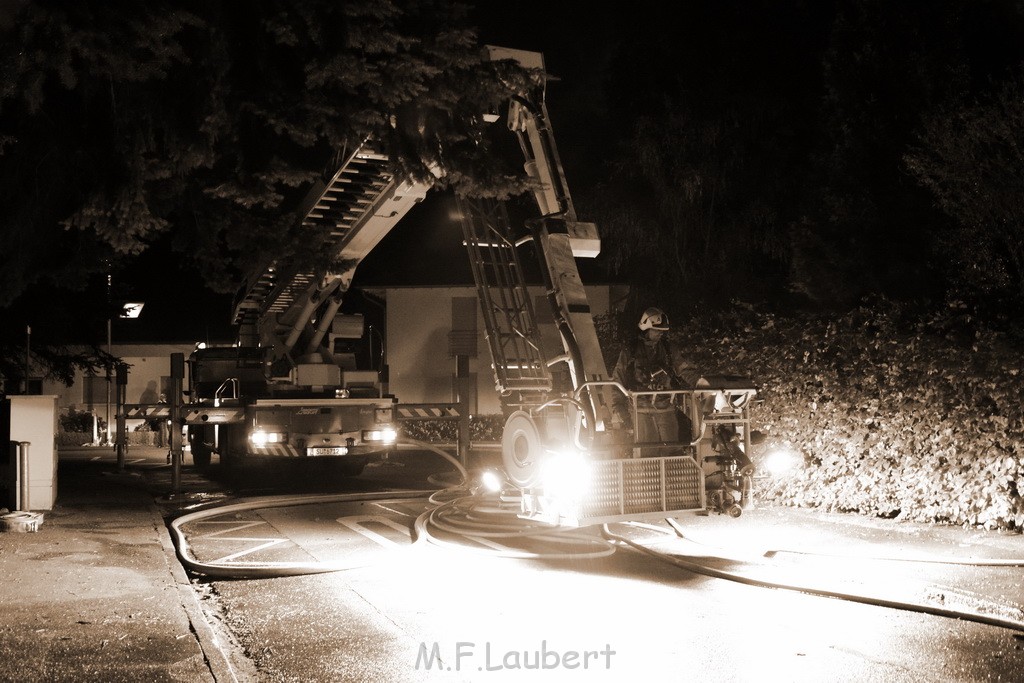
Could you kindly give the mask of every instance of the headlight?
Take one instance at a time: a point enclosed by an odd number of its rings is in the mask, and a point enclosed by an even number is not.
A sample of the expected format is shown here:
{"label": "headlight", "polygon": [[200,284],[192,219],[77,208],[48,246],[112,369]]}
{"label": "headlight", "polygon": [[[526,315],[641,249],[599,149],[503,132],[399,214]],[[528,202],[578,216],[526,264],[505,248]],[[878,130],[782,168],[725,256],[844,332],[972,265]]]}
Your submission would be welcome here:
{"label": "headlight", "polygon": [[480,477],[480,483],[485,490],[494,493],[500,492],[503,488],[505,483],[503,477],[495,471],[490,469],[484,471]]}
{"label": "headlight", "polygon": [[253,432],[249,435],[249,439],[252,444],[256,446],[264,446],[268,444],[283,443],[287,440],[287,434],[282,432],[270,432],[260,429]]}
{"label": "headlight", "polygon": [[378,429],[370,430],[364,430],[362,433],[362,440],[365,442],[375,441],[387,444],[394,443],[397,439],[397,430],[393,427],[385,426]]}

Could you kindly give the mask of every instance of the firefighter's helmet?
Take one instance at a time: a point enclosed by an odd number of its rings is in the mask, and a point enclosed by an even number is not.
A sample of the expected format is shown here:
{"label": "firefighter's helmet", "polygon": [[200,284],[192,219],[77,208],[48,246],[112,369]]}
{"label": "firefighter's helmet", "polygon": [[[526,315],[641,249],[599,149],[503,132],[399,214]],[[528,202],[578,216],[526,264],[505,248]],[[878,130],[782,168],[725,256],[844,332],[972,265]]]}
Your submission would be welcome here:
{"label": "firefighter's helmet", "polygon": [[654,307],[650,307],[644,311],[639,323],[639,329],[643,331],[651,329],[662,331],[667,331],[669,328],[669,321],[668,317],[661,309]]}

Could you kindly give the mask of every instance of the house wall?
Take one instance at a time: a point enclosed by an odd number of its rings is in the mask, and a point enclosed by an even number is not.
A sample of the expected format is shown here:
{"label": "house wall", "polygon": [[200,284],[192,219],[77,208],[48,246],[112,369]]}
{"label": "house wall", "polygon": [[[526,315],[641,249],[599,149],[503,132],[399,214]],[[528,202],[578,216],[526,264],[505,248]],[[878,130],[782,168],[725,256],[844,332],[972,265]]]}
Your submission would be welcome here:
{"label": "house wall", "polygon": [[[111,348],[112,354],[123,359],[129,365],[126,398],[128,403],[156,403],[160,393],[166,392],[168,379],[170,375],[170,358],[172,353],[183,353],[186,359],[195,346],[191,344],[142,344],[120,345],[114,344]],[[63,414],[71,410],[82,412],[91,412],[106,421],[107,411],[106,377],[103,373],[90,382],[83,371],[77,371],[74,382],[70,387],[53,380],[43,380],[43,393],[57,396],[58,411]],[[112,380],[110,390],[110,415],[112,421],[116,411],[113,403],[116,396]],[[128,421],[129,431],[142,421]],[[89,386],[93,388],[90,396]]]}
{"label": "house wall", "polygon": [[[475,297],[475,289],[471,287],[438,287],[434,288],[397,288],[384,290],[387,314],[387,360],[389,368],[389,391],[398,397],[400,403],[447,402],[454,400],[455,359],[449,356],[448,333],[452,328],[452,300],[456,297]],[[470,360],[470,372],[478,372],[478,358]],[[477,355],[487,350],[480,346],[483,342],[482,337],[477,343]]]}
{"label": "house wall", "polygon": [[[448,403],[456,400],[456,359],[449,354],[449,332],[466,324],[466,310],[474,310],[476,333],[475,355],[468,360],[473,389],[470,401],[473,414],[498,414],[501,410],[475,286],[451,287],[401,287],[377,289],[372,292],[386,301],[387,359],[389,366],[389,390],[402,403]],[[148,344],[112,345],[111,352],[129,364],[127,403],[155,403],[160,393],[166,391],[172,353],[182,353],[187,357],[195,347],[191,344]],[[72,386],[49,380],[43,382],[42,393],[56,396],[59,413],[63,414],[69,411],[92,412],[101,419],[106,419],[106,378],[102,375],[89,382],[84,373],[79,371]],[[543,287],[530,288],[538,318],[544,354],[550,357],[562,353],[560,338],[548,312]],[[605,314],[619,306],[624,294],[623,287],[593,285],[585,288],[594,315]],[[142,421],[129,421],[129,431]],[[112,420],[116,411],[112,403],[109,412]],[[111,403],[115,395],[111,385]]]}
{"label": "house wall", "polygon": [[[390,375],[389,389],[401,403],[444,403],[456,400],[456,359],[449,354],[449,333],[462,323],[453,319],[453,299],[469,298],[476,302],[475,287],[461,287],[400,287],[381,290],[380,295],[386,300],[388,341],[387,353]],[[471,411],[476,414],[499,414],[501,410],[484,329],[483,319],[477,302],[476,306],[477,354],[469,359],[469,371],[474,380],[475,395],[471,400]],[[548,311],[543,288],[534,286],[530,291],[535,304],[544,354],[549,357],[562,353],[560,338]],[[617,288],[606,286],[587,286],[586,291],[593,315],[606,314],[617,305],[621,295]]]}

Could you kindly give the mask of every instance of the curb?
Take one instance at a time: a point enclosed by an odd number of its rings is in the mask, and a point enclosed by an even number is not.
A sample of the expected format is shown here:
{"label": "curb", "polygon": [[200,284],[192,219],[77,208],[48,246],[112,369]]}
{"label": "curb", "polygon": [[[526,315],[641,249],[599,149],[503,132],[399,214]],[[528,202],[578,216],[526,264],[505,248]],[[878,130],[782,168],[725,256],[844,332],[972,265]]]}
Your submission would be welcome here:
{"label": "curb", "polygon": [[210,623],[185,571],[179,562],[177,554],[163,517],[154,503],[150,503],[149,508],[155,528],[165,555],[166,564],[178,592],[179,601],[186,614],[214,681],[219,682],[245,683],[256,679],[256,673],[249,660],[239,653],[233,657],[231,652],[226,650],[214,626]]}

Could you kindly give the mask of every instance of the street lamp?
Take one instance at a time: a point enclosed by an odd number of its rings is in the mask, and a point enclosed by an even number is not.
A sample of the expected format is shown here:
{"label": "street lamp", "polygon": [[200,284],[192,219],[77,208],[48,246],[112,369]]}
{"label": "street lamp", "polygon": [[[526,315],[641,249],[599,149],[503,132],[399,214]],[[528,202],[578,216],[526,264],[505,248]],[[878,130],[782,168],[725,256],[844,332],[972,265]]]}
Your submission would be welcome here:
{"label": "street lamp", "polygon": [[[111,445],[111,409],[112,379],[112,367],[108,364],[107,368],[106,385],[105,418],[106,422],[104,440],[103,445]],[[108,356],[112,357],[112,317],[113,309],[112,282],[112,271],[108,260],[107,287],[108,318],[107,323],[107,348]],[[144,306],[144,302],[127,302],[122,304],[118,317],[134,319],[139,317]]]}
{"label": "street lamp", "polygon": [[119,318],[134,319],[139,317],[145,304],[142,302],[127,302],[122,305],[122,309]]}
{"label": "street lamp", "polygon": [[107,349],[108,355],[106,373],[105,427],[104,439],[102,445],[110,445],[110,416],[111,394],[112,370],[109,359],[112,355],[112,273],[109,259],[107,262],[108,271],[107,276],[107,308],[108,312],[107,327]]}

